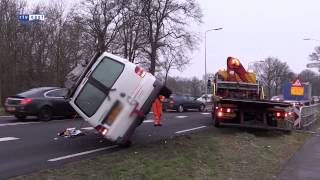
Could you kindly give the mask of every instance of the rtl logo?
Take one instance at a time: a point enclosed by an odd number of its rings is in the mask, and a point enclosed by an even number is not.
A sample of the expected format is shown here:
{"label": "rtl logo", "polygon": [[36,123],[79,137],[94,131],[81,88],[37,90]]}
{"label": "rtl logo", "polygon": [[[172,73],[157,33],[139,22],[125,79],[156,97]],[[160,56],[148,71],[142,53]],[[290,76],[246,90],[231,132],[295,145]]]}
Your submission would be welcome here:
{"label": "rtl logo", "polygon": [[20,14],[18,18],[20,22],[21,21],[25,22],[32,21],[43,21],[45,20],[44,15],[38,14]]}

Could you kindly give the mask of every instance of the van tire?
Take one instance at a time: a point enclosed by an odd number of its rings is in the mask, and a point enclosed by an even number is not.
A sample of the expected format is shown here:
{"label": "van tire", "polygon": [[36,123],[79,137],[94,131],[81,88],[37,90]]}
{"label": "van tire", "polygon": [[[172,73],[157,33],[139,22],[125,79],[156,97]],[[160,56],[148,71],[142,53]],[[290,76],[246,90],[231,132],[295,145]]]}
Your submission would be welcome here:
{"label": "van tire", "polygon": [[17,115],[13,115],[18,119],[21,120],[25,120],[26,119],[26,115],[16,114]]}
{"label": "van tire", "polygon": [[128,148],[132,145],[132,141],[128,140],[124,142],[122,142],[118,145],[122,148]]}

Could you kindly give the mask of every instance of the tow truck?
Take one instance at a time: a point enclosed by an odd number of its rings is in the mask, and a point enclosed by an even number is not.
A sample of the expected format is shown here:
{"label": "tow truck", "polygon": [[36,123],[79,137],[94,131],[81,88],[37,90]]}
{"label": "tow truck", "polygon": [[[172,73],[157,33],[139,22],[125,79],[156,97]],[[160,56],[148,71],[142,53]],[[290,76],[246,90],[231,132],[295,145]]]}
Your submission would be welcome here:
{"label": "tow truck", "polygon": [[216,127],[224,126],[239,127],[263,129],[272,129],[289,131],[287,119],[291,115],[290,110],[290,105],[289,103],[266,100],[262,86],[257,82],[256,75],[254,72],[247,71],[241,64],[239,59],[232,57],[227,57],[227,69],[220,69],[215,75],[212,80],[208,80],[208,86],[212,86],[213,95],[212,118]]}

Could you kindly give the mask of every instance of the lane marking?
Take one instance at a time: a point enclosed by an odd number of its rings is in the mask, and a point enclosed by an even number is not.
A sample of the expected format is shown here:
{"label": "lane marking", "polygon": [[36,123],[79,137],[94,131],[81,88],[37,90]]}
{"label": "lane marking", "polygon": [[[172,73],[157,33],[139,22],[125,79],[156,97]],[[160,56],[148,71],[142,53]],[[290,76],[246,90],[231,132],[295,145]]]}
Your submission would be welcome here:
{"label": "lane marking", "polygon": [[13,118],[15,116],[0,116],[0,118]]}
{"label": "lane marking", "polygon": [[188,117],[189,116],[177,116],[175,117],[180,119]]}
{"label": "lane marking", "polygon": [[0,124],[0,127],[9,126],[24,125],[31,124],[35,124],[40,123],[42,122],[20,122],[16,123],[8,123]]}
{"label": "lane marking", "polygon": [[174,133],[178,134],[191,131],[204,128],[208,126],[199,126],[201,127],[191,128],[192,129],[182,130]]}
{"label": "lane marking", "polygon": [[155,121],[152,119],[148,120],[144,120],[143,123],[153,123]]}
{"label": "lane marking", "polygon": [[108,150],[118,147],[118,145],[112,145],[114,146],[103,147],[105,148],[100,148],[93,150],[86,151],[79,153],[69,155],[56,158],[52,159],[47,160],[50,162],[54,162],[62,160],[71,158],[84,155],[93,153],[101,151]]}
{"label": "lane marking", "polygon": [[0,142],[8,141],[17,140],[20,138],[12,137],[3,137],[5,138],[0,138]]}
{"label": "lane marking", "polygon": [[94,128],[92,127],[84,127],[86,128],[82,128],[80,129],[87,130],[94,130]]}
{"label": "lane marking", "polygon": [[203,115],[210,115],[210,113],[200,113]]}

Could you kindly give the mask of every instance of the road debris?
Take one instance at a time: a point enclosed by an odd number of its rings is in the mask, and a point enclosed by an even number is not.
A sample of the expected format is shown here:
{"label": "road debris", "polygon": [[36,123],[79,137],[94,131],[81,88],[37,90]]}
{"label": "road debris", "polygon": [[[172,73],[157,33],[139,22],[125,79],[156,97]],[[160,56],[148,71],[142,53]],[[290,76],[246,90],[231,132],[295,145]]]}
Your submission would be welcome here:
{"label": "road debris", "polygon": [[75,129],[77,128],[68,128],[63,131],[59,133],[58,132],[58,136],[60,136],[68,138],[77,136],[81,136],[86,135],[80,130]]}

